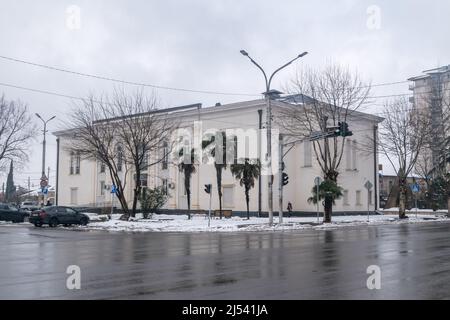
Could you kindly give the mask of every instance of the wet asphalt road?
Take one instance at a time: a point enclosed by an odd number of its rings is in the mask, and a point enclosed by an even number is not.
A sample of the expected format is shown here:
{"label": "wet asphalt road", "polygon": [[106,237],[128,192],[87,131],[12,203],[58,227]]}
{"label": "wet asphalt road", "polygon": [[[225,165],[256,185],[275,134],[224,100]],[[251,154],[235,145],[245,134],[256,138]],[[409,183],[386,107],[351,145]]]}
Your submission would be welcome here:
{"label": "wet asphalt road", "polygon": [[[36,228],[27,225],[15,226],[0,226],[0,299],[264,299],[450,299],[450,223],[427,223],[418,225],[407,224],[399,225],[345,228],[340,230],[264,233],[196,233],[192,234],[144,233],[138,234],[72,231],[60,229]],[[374,264],[381,268],[382,290],[368,290],[366,286],[366,267]],[[66,266],[75,264],[81,267],[81,290],[70,290],[66,289]]]}

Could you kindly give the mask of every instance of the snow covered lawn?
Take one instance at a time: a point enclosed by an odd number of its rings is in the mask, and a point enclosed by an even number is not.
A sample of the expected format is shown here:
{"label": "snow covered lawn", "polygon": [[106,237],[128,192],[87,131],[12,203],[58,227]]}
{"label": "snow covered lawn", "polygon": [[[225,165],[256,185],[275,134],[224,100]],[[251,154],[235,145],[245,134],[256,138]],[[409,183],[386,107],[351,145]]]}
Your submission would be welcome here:
{"label": "snow covered lawn", "polygon": [[409,213],[409,219],[400,220],[395,215],[371,215],[369,221],[367,221],[367,216],[358,216],[350,215],[333,217],[333,223],[329,224],[321,224],[322,217],[318,225],[316,217],[295,217],[289,218],[285,217],[282,224],[278,224],[278,216],[273,217],[275,223],[271,228],[268,224],[268,218],[252,218],[248,220],[244,218],[234,217],[227,219],[211,219],[211,223],[208,227],[208,218],[202,215],[193,215],[189,221],[186,215],[158,215],[154,214],[151,219],[143,219],[138,216],[134,221],[123,221],[119,220],[120,215],[114,215],[112,220],[104,221],[95,221],[92,218],[90,225],[72,227],[72,229],[93,230],[136,232],[237,232],[260,231],[294,230],[311,229],[330,229],[349,226],[366,225],[392,224],[413,223],[423,223],[433,221],[445,222],[450,220],[443,215],[419,214],[416,220],[415,214]]}

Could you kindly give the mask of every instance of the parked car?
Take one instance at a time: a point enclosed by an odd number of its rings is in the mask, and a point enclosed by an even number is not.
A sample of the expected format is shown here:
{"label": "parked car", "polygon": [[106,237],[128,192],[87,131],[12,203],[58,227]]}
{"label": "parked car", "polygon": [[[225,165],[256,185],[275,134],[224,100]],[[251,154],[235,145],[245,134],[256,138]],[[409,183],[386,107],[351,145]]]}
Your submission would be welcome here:
{"label": "parked car", "polygon": [[20,208],[22,210],[30,211],[39,210],[40,208],[39,204],[37,202],[31,201],[25,201],[21,203]]}
{"label": "parked car", "polygon": [[61,224],[65,226],[69,226],[73,224],[86,225],[89,223],[89,217],[85,214],[81,213],[74,209],[69,207],[61,206],[50,206],[48,207],[43,207],[42,209],[33,211],[29,219],[29,222],[34,224],[36,227],[40,227],[45,224],[47,224],[51,227],[55,227]]}
{"label": "parked car", "polygon": [[24,222],[30,215],[30,213],[26,211],[20,210],[13,206],[14,205],[6,204],[0,204],[0,220],[3,221],[10,221],[15,223]]}

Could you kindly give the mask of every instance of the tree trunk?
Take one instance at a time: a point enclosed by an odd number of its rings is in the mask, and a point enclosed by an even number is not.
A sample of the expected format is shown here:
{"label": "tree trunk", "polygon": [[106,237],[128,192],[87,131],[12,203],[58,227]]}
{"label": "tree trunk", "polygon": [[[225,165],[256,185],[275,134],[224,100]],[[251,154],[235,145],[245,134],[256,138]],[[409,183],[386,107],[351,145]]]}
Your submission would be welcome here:
{"label": "tree trunk", "polygon": [[[133,197],[133,202],[132,206],[131,217],[135,217],[137,208],[137,204],[140,191],[141,187],[140,186],[140,179],[141,173],[139,169],[137,169],[135,175],[135,185]],[[136,164],[136,168],[140,168],[137,166]]]}
{"label": "tree trunk", "polygon": [[189,171],[188,173],[189,168],[185,168],[185,188],[187,197],[188,213],[188,219],[191,219],[190,210],[191,203],[190,200],[191,200],[190,197],[191,194],[190,189],[190,176]]}
{"label": "tree trunk", "polygon": [[448,210],[447,217],[449,217],[450,219],[450,196],[447,196],[447,202]]}
{"label": "tree trunk", "polygon": [[325,199],[324,217],[324,223],[331,223],[332,211],[332,199],[330,196],[326,196]]}
{"label": "tree trunk", "polygon": [[[326,194],[325,198],[324,215],[324,223],[331,223],[332,219],[332,214],[333,200],[332,196],[327,196]],[[329,170],[325,176],[325,180],[330,180],[336,183],[337,183],[338,172],[334,170]]]}
{"label": "tree trunk", "polygon": [[250,219],[249,214],[249,191],[246,187],[245,193],[246,199],[247,215],[247,220],[249,220]]}
{"label": "tree trunk", "polygon": [[406,190],[404,186],[405,185],[401,185],[399,189],[399,218],[401,219],[405,219],[406,217]]}
{"label": "tree trunk", "polygon": [[222,168],[220,167],[216,164],[216,171],[217,185],[219,201],[219,207],[220,219],[222,219],[222,192],[221,188],[222,180]]}

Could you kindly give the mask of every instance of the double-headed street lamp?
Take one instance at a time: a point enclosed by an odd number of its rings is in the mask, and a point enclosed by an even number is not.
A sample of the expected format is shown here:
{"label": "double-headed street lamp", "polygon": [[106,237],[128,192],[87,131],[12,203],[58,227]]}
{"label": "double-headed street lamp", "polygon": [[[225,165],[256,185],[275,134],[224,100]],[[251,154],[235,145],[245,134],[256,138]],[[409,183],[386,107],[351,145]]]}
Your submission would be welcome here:
{"label": "double-headed street lamp", "polygon": [[57,116],[54,116],[48,119],[49,120],[45,120],[37,113],[34,114],[42,121],[44,125],[43,132],[43,144],[42,163],[42,171],[41,182],[43,181],[47,181],[48,179],[45,174],[45,169],[46,149],[46,137],[47,127],[47,123],[54,119]]}
{"label": "double-headed street lamp", "polygon": [[[272,162],[271,155],[272,155],[271,132],[271,121],[272,114],[271,105],[270,101],[272,96],[279,92],[275,91],[271,91],[270,88],[271,82],[275,74],[289,65],[296,60],[308,54],[308,52],[304,52],[299,55],[282,66],[274,71],[268,79],[266,74],[264,70],[258,63],[253,60],[245,50],[240,50],[241,54],[249,58],[249,60],[261,70],[264,76],[266,88],[264,94],[266,102],[267,136],[267,151],[266,158],[267,164],[271,171]],[[269,221],[269,225],[273,225],[273,176],[272,171],[269,176],[268,183],[268,203]]]}

